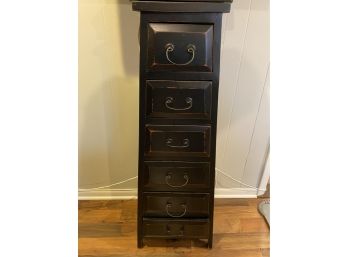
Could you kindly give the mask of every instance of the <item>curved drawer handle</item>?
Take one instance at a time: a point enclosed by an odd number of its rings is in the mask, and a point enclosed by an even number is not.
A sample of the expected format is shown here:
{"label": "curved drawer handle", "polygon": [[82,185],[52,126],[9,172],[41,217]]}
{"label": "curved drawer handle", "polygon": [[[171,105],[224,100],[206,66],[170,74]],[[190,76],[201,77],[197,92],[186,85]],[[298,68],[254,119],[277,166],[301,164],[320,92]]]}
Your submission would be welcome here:
{"label": "curved drawer handle", "polygon": [[172,205],[171,203],[167,203],[166,207],[166,211],[169,216],[174,218],[178,218],[182,217],[186,214],[187,210],[186,204],[182,204],[181,206],[183,207],[183,212],[179,215],[175,215],[170,213],[169,208],[173,206]]}
{"label": "curved drawer handle", "polygon": [[187,185],[189,181],[189,177],[187,174],[183,174],[185,175],[183,176],[185,180],[184,184],[180,185],[173,185],[168,181],[172,178],[172,174],[170,173],[168,173],[165,178],[165,181],[167,185],[174,188],[178,188],[183,187]]}
{"label": "curved drawer handle", "polygon": [[[173,235],[171,236],[184,236],[184,225],[182,225],[179,232],[181,234]],[[171,234],[172,230],[171,232],[171,229],[169,225],[166,226],[167,232],[167,234]]]}
{"label": "curved drawer handle", "polygon": [[166,57],[168,61],[172,64],[177,65],[182,65],[182,66],[190,64],[194,59],[195,57],[195,52],[196,48],[195,45],[191,44],[187,45],[187,52],[191,54],[192,54],[192,56],[190,60],[188,62],[180,64],[176,63],[171,60],[169,56],[169,52],[173,52],[175,48],[174,44],[170,43],[169,43],[165,45],[166,53]]}
{"label": "curved drawer handle", "polygon": [[186,148],[190,146],[190,142],[188,138],[185,138],[183,141],[183,145],[172,145],[173,140],[172,138],[168,138],[166,142],[166,144],[168,147],[175,148]]}
{"label": "curved drawer handle", "polygon": [[191,97],[186,97],[185,100],[188,105],[189,105],[188,107],[180,108],[175,108],[168,105],[173,103],[175,99],[172,97],[167,97],[165,102],[165,106],[169,109],[173,110],[178,111],[188,110],[192,108],[193,104],[192,99]]}

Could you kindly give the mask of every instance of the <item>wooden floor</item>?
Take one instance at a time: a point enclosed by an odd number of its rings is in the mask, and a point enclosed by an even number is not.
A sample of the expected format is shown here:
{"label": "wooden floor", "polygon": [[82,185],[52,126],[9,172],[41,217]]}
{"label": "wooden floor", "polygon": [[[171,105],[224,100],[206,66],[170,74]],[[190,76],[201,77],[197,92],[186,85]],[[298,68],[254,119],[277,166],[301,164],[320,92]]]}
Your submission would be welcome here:
{"label": "wooden floor", "polygon": [[212,249],[206,249],[204,240],[188,240],[184,241],[180,240],[157,240],[145,241],[145,246],[141,249],[137,249],[136,244],[136,200],[100,201],[79,201],[79,257],[123,257],[140,256],[163,257],[236,257],[264,257],[269,256],[269,228],[261,215],[257,212],[257,205],[263,199],[216,199],[215,203],[214,222],[214,241]]}

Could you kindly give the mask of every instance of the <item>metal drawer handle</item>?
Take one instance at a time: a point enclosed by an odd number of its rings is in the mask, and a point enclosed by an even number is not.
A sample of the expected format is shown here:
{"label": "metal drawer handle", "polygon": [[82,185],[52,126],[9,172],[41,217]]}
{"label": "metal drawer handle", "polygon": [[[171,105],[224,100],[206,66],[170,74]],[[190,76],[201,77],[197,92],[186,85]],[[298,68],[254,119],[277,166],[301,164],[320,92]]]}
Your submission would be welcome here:
{"label": "metal drawer handle", "polygon": [[183,207],[183,213],[182,213],[179,215],[175,215],[170,213],[169,208],[173,207],[172,206],[172,204],[171,203],[167,203],[166,207],[166,211],[169,216],[174,218],[178,218],[183,217],[186,213],[187,209],[186,204],[182,204],[181,206]]}
{"label": "metal drawer handle", "polygon": [[190,64],[194,59],[195,57],[195,52],[196,48],[195,45],[191,44],[187,45],[187,52],[191,54],[192,54],[192,56],[190,60],[188,62],[180,64],[176,63],[171,60],[169,56],[169,52],[173,52],[175,48],[174,44],[170,43],[169,43],[165,45],[166,53],[167,60],[171,63],[175,65],[182,65],[182,66]]}
{"label": "metal drawer handle", "polygon": [[166,184],[171,187],[176,188],[178,188],[183,187],[187,185],[189,181],[189,176],[186,174],[184,174],[185,183],[181,185],[172,185],[169,181],[171,180],[172,176],[172,174],[170,173],[168,173],[165,178]]}
{"label": "metal drawer handle", "polygon": [[[183,236],[184,234],[184,227],[183,225],[180,229],[179,233],[181,234],[175,235],[173,236]],[[171,229],[169,225],[166,226],[167,232],[167,234],[170,234],[171,233]]]}
{"label": "metal drawer handle", "polygon": [[183,141],[183,145],[172,145],[173,140],[172,138],[168,138],[166,142],[166,144],[168,147],[175,148],[186,148],[190,146],[190,142],[188,138],[185,138]]}
{"label": "metal drawer handle", "polygon": [[165,106],[169,109],[173,110],[178,111],[188,110],[192,108],[193,104],[192,99],[191,97],[186,97],[185,100],[188,105],[189,105],[188,107],[180,108],[175,108],[168,105],[173,103],[175,99],[172,97],[167,97],[165,102]]}

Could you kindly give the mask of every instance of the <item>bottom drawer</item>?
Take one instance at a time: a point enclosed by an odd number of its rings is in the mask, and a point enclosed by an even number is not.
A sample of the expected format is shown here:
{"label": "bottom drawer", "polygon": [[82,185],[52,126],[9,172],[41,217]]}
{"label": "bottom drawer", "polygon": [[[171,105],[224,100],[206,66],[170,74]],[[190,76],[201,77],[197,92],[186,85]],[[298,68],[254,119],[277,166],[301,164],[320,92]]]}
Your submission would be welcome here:
{"label": "bottom drawer", "polygon": [[172,193],[164,192],[162,193],[144,193],[143,198],[143,215],[148,218],[152,217],[161,218],[205,218],[209,217],[209,202],[210,198],[208,193]]}
{"label": "bottom drawer", "polygon": [[199,238],[201,239],[208,238],[209,232],[209,222],[207,219],[193,220],[172,220],[158,219],[154,220],[150,219],[143,219],[143,231],[144,237],[151,237],[174,238]]}

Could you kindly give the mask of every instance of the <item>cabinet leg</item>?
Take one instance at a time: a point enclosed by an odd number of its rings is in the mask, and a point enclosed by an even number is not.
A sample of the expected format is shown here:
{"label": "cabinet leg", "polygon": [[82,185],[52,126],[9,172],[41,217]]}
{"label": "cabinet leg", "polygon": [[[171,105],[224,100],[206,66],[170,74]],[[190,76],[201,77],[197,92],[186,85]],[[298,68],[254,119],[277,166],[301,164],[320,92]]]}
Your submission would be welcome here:
{"label": "cabinet leg", "polygon": [[208,241],[208,248],[211,249],[212,247],[213,242],[212,238],[209,238]]}
{"label": "cabinet leg", "polygon": [[137,247],[139,248],[143,248],[143,239],[142,238],[138,238],[137,243]]}

